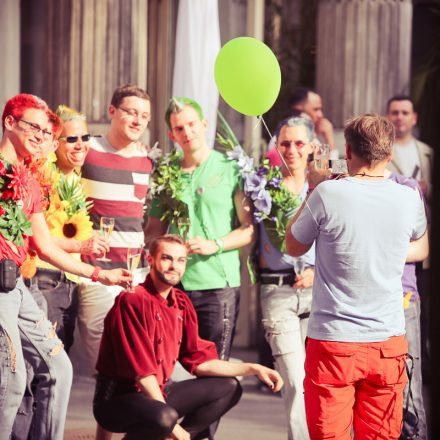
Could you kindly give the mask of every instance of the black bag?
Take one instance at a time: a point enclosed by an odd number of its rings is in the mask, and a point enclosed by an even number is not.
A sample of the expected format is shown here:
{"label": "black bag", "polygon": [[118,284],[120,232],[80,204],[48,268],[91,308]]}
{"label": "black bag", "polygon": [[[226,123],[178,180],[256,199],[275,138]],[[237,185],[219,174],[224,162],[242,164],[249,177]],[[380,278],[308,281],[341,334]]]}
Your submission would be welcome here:
{"label": "black bag", "polygon": [[0,291],[8,292],[12,290],[16,287],[17,282],[18,270],[18,266],[14,261],[9,259],[4,260],[0,261]]}

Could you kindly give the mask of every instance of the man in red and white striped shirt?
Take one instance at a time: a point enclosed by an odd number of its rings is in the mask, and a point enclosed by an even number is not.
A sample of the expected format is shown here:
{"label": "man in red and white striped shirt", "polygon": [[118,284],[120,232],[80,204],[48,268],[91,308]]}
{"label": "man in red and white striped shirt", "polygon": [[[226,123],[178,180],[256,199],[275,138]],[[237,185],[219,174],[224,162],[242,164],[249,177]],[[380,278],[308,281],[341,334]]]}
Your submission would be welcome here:
{"label": "man in red and white striped shirt", "polygon": [[[149,156],[149,148],[139,141],[145,130],[150,119],[150,97],[144,90],[132,85],[126,85],[117,88],[114,93],[108,110],[111,121],[110,131],[103,137],[95,139],[89,143],[91,147],[82,168],[83,183],[87,195],[93,204],[90,214],[95,230],[100,231],[100,217],[113,217],[115,224],[110,239],[110,250],[106,256],[111,260],[107,262],[94,260],[91,256],[83,257],[84,261],[107,268],[126,266],[127,246],[132,245],[143,247],[144,238],[143,229],[144,206],[152,167],[152,161]],[[103,320],[121,289],[116,287],[109,288],[98,283],[93,284],[86,282],[80,287],[79,327],[86,353],[91,365],[95,367],[103,326]],[[134,274],[134,284],[145,280],[146,270],[142,261]]]}

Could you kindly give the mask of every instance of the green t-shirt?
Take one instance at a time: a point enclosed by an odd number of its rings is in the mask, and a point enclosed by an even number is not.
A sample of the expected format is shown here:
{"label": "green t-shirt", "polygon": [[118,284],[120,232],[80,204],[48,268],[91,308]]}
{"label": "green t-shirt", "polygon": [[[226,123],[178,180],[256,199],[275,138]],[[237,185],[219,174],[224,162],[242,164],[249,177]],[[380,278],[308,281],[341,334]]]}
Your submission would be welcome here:
{"label": "green t-shirt", "polygon": [[[213,150],[207,159],[191,173],[182,173],[186,186],[182,195],[182,200],[188,205],[190,224],[188,234],[188,238],[199,236],[210,240],[224,237],[235,228],[236,213],[234,202],[234,196],[237,189],[242,187],[242,181],[238,166],[235,160],[228,159],[226,155]],[[228,287],[237,287],[241,284],[240,277],[239,249],[208,256],[195,254],[189,256],[186,271],[182,280],[185,290],[203,290]],[[154,199],[149,212],[150,216],[160,218],[166,207],[161,205],[159,199]],[[178,228],[172,223],[169,229],[170,233],[178,234]]]}

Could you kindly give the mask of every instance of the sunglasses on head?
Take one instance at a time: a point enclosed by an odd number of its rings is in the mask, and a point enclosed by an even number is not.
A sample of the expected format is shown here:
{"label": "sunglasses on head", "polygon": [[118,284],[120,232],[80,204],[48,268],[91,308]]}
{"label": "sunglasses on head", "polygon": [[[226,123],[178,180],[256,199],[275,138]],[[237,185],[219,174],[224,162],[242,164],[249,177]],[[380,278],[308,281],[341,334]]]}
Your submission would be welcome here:
{"label": "sunglasses on head", "polygon": [[86,135],[78,136],[72,136],[60,137],[60,140],[64,140],[68,143],[76,143],[80,138],[82,142],[87,142],[90,140],[91,136],[90,134],[84,134]]}

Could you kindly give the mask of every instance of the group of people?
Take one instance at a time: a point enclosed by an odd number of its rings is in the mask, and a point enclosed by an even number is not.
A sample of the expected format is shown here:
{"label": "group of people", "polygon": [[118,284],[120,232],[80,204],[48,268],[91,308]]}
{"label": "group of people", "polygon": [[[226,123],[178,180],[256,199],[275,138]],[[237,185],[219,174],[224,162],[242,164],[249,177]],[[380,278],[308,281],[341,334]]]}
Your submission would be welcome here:
{"label": "group of people", "polygon": [[[11,98],[3,109],[0,176],[1,194],[0,249],[0,391],[0,439],[62,439],[73,370],[66,353],[72,345],[77,321],[85,353],[97,376],[93,411],[98,424],[96,439],[110,439],[112,432],[125,432],[125,439],[213,439],[220,418],[241,399],[241,387],[235,376],[257,375],[273,392],[281,390],[285,407],[289,439],[351,438],[352,429],[358,438],[400,438],[404,401],[406,354],[414,355],[414,374],[402,435],[426,437],[420,373],[420,310],[414,263],[426,259],[428,251],[424,197],[430,198],[430,176],[425,170],[433,156],[430,148],[414,167],[398,165],[418,157],[406,147],[416,120],[409,121],[408,108],[414,113],[409,97],[395,97],[388,103],[388,117],[366,115],[351,119],[344,129],[349,176],[334,176],[329,169],[317,170],[310,160],[317,134],[333,144],[332,125],[322,116],[322,105],[315,103],[316,122],[306,115],[308,99],[320,97],[307,89],[296,103],[294,115],[281,120],[276,132],[276,151],[281,159],[282,187],[298,201],[296,210],[270,210],[271,217],[291,219],[282,244],[274,243],[268,223],[257,219],[241,165],[226,154],[209,148],[206,139],[207,122],[198,103],[189,98],[172,97],[165,118],[171,140],[182,148],[175,164],[169,155],[170,181],[154,172],[158,152],[140,142],[151,117],[151,99],[144,90],[129,84],[115,89],[108,111],[111,126],[104,137],[91,137],[84,114],[62,105],[53,113],[42,99],[24,93]],[[258,364],[228,362],[240,306],[240,248],[257,241],[263,324],[275,363],[275,370]],[[125,269],[128,249],[133,244],[147,247],[134,273]],[[172,380],[173,369],[178,361],[196,378],[178,382]],[[104,217],[115,219],[110,239],[99,234]],[[395,133],[402,152],[393,156]],[[75,216],[81,216],[86,232],[79,235],[80,226]],[[178,222],[182,203],[185,208],[184,223]],[[387,172],[391,162],[400,174]],[[410,171],[412,179],[400,176]]]}

